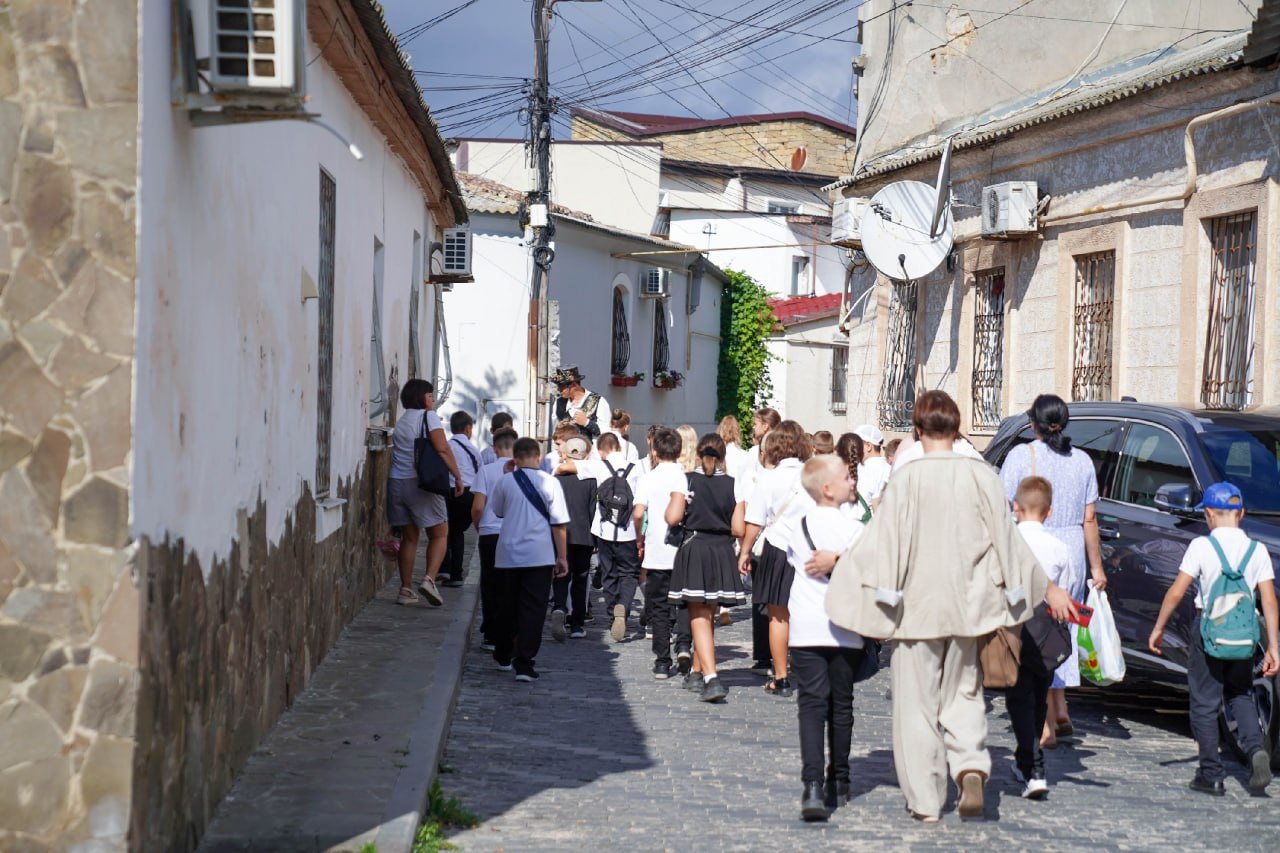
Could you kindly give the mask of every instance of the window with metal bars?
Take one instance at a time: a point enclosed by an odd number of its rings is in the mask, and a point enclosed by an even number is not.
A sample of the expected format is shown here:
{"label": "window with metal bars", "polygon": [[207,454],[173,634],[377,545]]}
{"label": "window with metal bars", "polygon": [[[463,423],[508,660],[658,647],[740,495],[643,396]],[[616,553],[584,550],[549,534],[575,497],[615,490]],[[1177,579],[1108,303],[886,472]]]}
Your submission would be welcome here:
{"label": "window with metal bars", "polygon": [[652,366],[655,379],[658,374],[669,370],[670,355],[665,301],[655,299],[654,303],[653,357]]}
{"label": "window with metal bars", "polygon": [[613,290],[612,316],[611,373],[615,375],[621,375],[625,373],[629,364],[630,352],[630,341],[625,308],[624,289],[619,287]]}
{"label": "window with metal bars", "polygon": [[831,349],[832,358],[831,365],[830,388],[831,395],[830,406],[831,411],[835,413],[843,413],[847,411],[847,394],[849,351],[848,346],[836,346]]}
{"label": "window with metal bars", "polygon": [[972,389],[972,420],[974,429],[994,429],[1000,425],[1002,408],[1005,269],[1001,267],[976,273],[974,324],[974,351]]}
{"label": "window with metal bars", "polygon": [[1074,330],[1072,396],[1074,401],[1106,401],[1112,397],[1112,351],[1115,281],[1115,250],[1075,256],[1076,278],[1074,312]]}
{"label": "window with metal bars", "polygon": [[315,492],[317,497],[327,497],[331,487],[331,430],[333,390],[335,253],[336,231],[336,183],[328,173],[320,170],[319,234],[320,251],[318,285],[317,431],[317,452]]}
{"label": "window with metal bars", "polygon": [[885,362],[881,387],[877,402],[878,416],[881,428],[904,431],[910,430],[914,403],[917,366],[916,343],[917,312],[919,291],[917,281],[893,282],[891,292]]}
{"label": "window with metal bars", "polygon": [[1208,326],[1202,377],[1201,402],[1209,409],[1243,409],[1250,403],[1253,375],[1254,325],[1256,291],[1255,271],[1257,226],[1255,211],[1214,218],[1207,223],[1211,247]]}

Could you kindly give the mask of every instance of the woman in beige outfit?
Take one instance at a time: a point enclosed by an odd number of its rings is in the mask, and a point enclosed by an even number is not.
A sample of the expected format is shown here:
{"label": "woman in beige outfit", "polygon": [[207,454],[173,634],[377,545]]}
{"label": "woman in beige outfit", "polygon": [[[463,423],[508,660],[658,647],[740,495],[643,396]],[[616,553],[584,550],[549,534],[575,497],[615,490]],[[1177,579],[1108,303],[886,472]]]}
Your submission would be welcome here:
{"label": "woman in beige outfit", "polygon": [[837,562],[825,602],[831,622],[867,637],[893,640],[892,673],[894,757],[898,780],[913,816],[924,821],[938,821],[946,798],[948,766],[960,792],[958,810],[962,818],[983,817],[983,787],[992,765],[985,744],[987,730],[979,656],[979,639],[1001,627],[1011,627],[1029,619],[1036,604],[1046,597],[1055,616],[1063,619],[1072,609],[1068,595],[1051,585],[1015,527],[998,474],[987,463],[952,452],[960,417],[955,402],[942,391],[929,391],[917,399],[912,420],[926,449],[924,457],[893,476],[883,494],[880,508],[859,541]]}

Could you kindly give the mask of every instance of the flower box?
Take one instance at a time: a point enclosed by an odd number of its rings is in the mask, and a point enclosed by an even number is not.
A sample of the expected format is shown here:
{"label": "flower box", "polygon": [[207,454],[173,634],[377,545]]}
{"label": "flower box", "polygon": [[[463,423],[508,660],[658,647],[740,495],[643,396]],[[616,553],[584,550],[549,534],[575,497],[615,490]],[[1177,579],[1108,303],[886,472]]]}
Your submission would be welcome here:
{"label": "flower box", "polygon": [[611,377],[611,385],[617,387],[633,387],[637,385],[639,381],[637,377],[633,376],[618,376],[616,375]]}

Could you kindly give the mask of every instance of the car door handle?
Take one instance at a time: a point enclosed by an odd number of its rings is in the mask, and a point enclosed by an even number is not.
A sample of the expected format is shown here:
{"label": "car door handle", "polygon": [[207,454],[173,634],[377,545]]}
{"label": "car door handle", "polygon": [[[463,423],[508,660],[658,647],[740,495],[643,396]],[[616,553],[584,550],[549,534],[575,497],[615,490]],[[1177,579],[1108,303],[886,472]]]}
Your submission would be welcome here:
{"label": "car door handle", "polygon": [[1104,539],[1119,539],[1121,535],[1119,530],[1117,528],[1109,526],[1100,526],[1098,527],[1100,537]]}

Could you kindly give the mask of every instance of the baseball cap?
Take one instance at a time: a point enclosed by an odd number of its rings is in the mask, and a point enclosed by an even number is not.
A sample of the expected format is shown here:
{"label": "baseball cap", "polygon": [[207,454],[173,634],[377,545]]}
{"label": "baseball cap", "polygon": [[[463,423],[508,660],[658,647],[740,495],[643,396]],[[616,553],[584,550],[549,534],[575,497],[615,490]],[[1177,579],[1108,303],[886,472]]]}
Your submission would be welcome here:
{"label": "baseball cap", "polygon": [[871,424],[864,424],[857,427],[853,432],[866,443],[878,446],[882,445],[884,441],[883,432]]}
{"label": "baseball cap", "polygon": [[1202,501],[1194,507],[1197,511],[1207,508],[1229,510],[1236,510],[1244,508],[1242,493],[1236,486],[1228,482],[1222,481],[1210,485],[1206,490]]}
{"label": "baseball cap", "polygon": [[579,437],[572,437],[565,440],[561,447],[561,453],[564,457],[575,460],[583,460],[587,458],[591,450],[591,445],[585,438]]}

